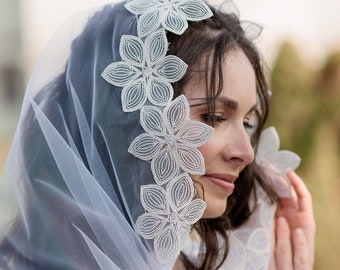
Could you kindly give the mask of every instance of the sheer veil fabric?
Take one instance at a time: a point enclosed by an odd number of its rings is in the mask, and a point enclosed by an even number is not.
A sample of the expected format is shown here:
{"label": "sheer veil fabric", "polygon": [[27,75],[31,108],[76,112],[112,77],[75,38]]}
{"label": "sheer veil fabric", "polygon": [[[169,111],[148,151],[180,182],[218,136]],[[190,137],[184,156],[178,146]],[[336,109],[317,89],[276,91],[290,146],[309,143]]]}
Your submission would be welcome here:
{"label": "sheer veil fabric", "polygon": [[[1,257],[2,264],[19,269],[171,269],[190,230],[190,226],[200,218],[205,208],[205,202],[199,199],[193,199],[194,191],[188,173],[204,171],[203,159],[196,148],[204,143],[212,132],[212,128],[188,119],[189,107],[184,95],[173,101],[170,83],[181,78],[187,69],[185,63],[175,57],[166,57],[167,43],[163,26],[157,25],[146,33],[138,34],[138,16],[125,7],[126,1],[83,13],[65,23],[48,44],[34,70],[27,86],[20,119],[2,178],[12,186],[13,194],[12,198],[18,215],[14,225],[4,228],[9,246],[13,246],[17,255],[10,263],[5,255]],[[117,83],[109,79],[115,71],[110,69],[114,63],[122,63],[116,73],[119,78]],[[177,140],[177,149],[183,150],[168,157],[167,147]],[[159,76],[150,77],[141,64],[152,66]],[[135,91],[131,96],[129,92],[123,97],[122,92],[131,87]],[[155,151],[148,150],[148,142],[157,146]],[[12,203],[1,201],[1,207],[5,209]],[[154,89],[154,93],[146,93],[147,87]],[[202,2],[205,11],[209,11],[206,5]],[[170,163],[165,163],[163,159],[170,159]],[[193,129],[199,133],[190,134]],[[0,252],[6,254],[6,248]],[[149,4],[155,1],[144,1]]]}
{"label": "sheer veil fabric", "polygon": [[[186,64],[177,57],[166,55],[167,49],[166,30],[181,34],[187,28],[187,21],[206,19],[212,15],[208,7],[202,0],[191,1],[187,0],[170,2],[153,0],[121,2],[79,14],[65,23],[51,40],[38,61],[27,85],[20,118],[10,152],[4,168],[1,181],[11,186],[13,192],[10,200],[0,199],[1,212],[14,206],[13,215],[9,219],[13,221],[0,232],[0,238],[6,237],[1,249],[0,268],[8,269],[171,269],[179,253],[187,244],[191,226],[201,218],[205,208],[205,201],[194,198],[194,187],[188,174],[204,174],[203,158],[197,149],[208,140],[213,130],[210,126],[189,119],[189,105],[184,95],[173,99],[171,83],[180,80],[186,71]],[[259,162],[266,165],[278,149],[265,150]],[[270,168],[273,178],[283,175],[283,171],[277,171],[275,165],[279,157]],[[7,255],[14,249],[16,256],[11,258]]]}
{"label": "sheer veil fabric", "polygon": [[142,210],[139,195],[141,185],[152,181],[152,175],[144,161],[135,158],[127,152],[130,142],[143,131],[139,123],[139,112],[125,114],[120,107],[120,90],[109,84],[100,75],[109,63],[119,58],[119,43],[121,34],[136,34],[136,17],[127,11],[122,4],[105,6],[99,13],[95,10],[68,21],[58,32],[48,45],[37,64],[30,79],[26,92],[20,120],[9,156],[4,171],[4,181],[10,181],[14,191],[14,198],[20,218],[16,229],[22,230],[22,234],[15,233],[9,234],[9,239],[23,257],[16,269],[171,269],[171,262],[167,265],[161,265],[155,258],[154,254],[135,232],[132,225]]}

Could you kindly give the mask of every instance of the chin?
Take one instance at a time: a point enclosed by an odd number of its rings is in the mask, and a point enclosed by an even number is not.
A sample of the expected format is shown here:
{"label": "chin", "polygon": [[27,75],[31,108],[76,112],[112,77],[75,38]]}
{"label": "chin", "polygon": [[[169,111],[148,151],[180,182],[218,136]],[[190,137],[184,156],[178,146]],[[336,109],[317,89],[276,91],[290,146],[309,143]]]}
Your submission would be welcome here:
{"label": "chin", "polygon": [[218,204],[215,202],[210,204],[207,200],[206,202],[207,204],[207,207],[202,217],[203,218],[209,219],[210,218],[217,218],[223,215],[226,209],[227,205],[226,199],[223,203]]}

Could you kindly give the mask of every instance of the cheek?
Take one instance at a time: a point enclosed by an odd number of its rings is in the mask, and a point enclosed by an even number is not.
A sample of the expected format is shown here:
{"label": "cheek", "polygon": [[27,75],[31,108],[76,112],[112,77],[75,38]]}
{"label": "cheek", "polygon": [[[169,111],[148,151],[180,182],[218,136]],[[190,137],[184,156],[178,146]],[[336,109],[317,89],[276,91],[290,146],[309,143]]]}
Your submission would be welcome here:
{"label": "cheek", "polygon": [[199,148],[198,148],[199,150],[202,154],[205,162],[205,166],[209,165],[207,164],[218,152],[220,148],[214,139],[214,136],[212,136],[209,141]]}

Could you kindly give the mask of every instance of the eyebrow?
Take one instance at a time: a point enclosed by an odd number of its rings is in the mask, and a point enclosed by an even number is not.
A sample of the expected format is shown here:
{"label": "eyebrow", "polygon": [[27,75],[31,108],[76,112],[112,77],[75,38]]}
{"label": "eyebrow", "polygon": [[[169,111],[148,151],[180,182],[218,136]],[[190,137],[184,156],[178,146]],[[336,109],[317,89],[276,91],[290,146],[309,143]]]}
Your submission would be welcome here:
{"label": "eyebrow", "polygon": [[238,102],[229,98],[225,97],[222,97],[220,96],[216,98],[216,102],[220,102],[221,103],[225,106],[235,111],[237,110],[238,106]]}
{"label": "eyebrow", "polygon": [[[227,97],[222,96],[218,96],[215,100],[215,102],[218,102],[230,109],[234,111],[237,111],[238,107],[238,102],[234,100]],[[249,113],[255,111],[259,108],[259,104],[257,103],[253,105],[248,112]],[[199,104],[194,104],[190,106],[192,107],[199,106],[203,104],[201,103]],[[188,99],[191,100],[203,100],[203,98],[195,98],[193,99]]]}
{"label": "eyebrow", "polygon": [[[221,97],[217,97],[216,102],[220,102],[225,106],[228,108],[233,109],[231,110],[237,111],[238,107],[238,102],[234,100],[227,97],[223,97],[219,96]],[[260,105],[256,102],[250,109],[248,112],[249,113],[258,110],[259,106]]]}

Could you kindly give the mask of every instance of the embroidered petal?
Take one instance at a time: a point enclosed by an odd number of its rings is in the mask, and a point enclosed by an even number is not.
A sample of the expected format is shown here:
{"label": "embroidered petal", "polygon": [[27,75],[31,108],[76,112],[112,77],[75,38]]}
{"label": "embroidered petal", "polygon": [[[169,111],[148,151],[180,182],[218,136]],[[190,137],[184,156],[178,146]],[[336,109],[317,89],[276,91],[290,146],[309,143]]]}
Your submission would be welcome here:
{"label": "embroidered petal", "polygon": [[167,82],[160,79],[155,78],[151,81],[150,88],[148,94],[148,99],[155,105],[160,106],[164,106],[172,100],[173,96],[173,89],[170,83]]}
{"label": "embroidered petal", "polygon": [[219,7],[219,9],[226,13],[233,14],[239,18],[240,17],[240,13],[237,6],[236,5],[233,0],[226,0],[222,2],[222,3]]}
{"label": "embroidered petal", "polygon": [[166,183],[178,174],[179,168],[172,151],[167,147],[166,147],[152,160],[151,165],[151,169],[155,180],[157,184],[162,185]]}
{"label": "embroidered petal", "polygon": [[160,76],[164,78],[171,83],[179,80],[185,75],[187,68],[187,64],[182,60],[176,56],[172,55],[167,55],[157,66],[154,71]]}
{"label": "embroidered petal", "polygon": [[294,153],[290,151],[282,150],[279,151],[279,146],[280,144],[279,137],[274,127],[270,127],[265,130],[261,134],[258,148],[255,160],[258,165],[262,167],[263,170],[266,174],[273,188],[281,198],[291,197],[291,186],[290,182],[286,176],[287,172],[294,170],[299,166],[301,160],[299,156]]}
{"label": "embroidered petal", "polygon": [[134,83],[127,86],[122,89],[121,97],[122,103],[123,111],[127,112],[131,112],[139,109],[143,106],[146,101],[147,97],[144,79],[139,79],[141,80],[138,80]]}
{"label": "embroidered petal", "polygon": [[164,229],[160,235],[157,236],[154,241],[154,246],[155,252],[157,257],[161,263],[166,263],[177,258],[180,252],[180,243],[178,235],[176,230],[173,225],[170,225]]}
{"label": "embroidered petal", "polygon": [[188,23],[186,19],[178,13],[173,11],[169,11],[167,16],[162,24],[165,29],[169,31],[178,35],[181,35],[188,27]]}
{"label": "embroidered petal", "polygon": [[165,29],[161,29],[149,35],[146,39],[145,43],[145,47],[148,48],[148,57],[149,63],[152,67],[155,63],[164,58],[168,49],[168,42],[166,36]]}
{"label": "embroidered petal", "polygon": [[263,29],[263,27],[258,24],[248,21],[243,21],[240,23],[241,27],[245,33],[246,37],[250,40],[254,40],[260,36]]}
{"label": "embroidered petal", "polygon": [[191,201],[194,195],[194,186],[192,181],[188,174],[183,174],[178,177],[174,179],[168,184],[167,189],[168,197],[170,198],[170,202],[169,203],[173,211],[177,212],[179,211],[188,205]]}
{"label": "embroidered petal", "polygon": [[158,3],[158,1],[154,0],[135,0],[133,1],[129,2],[123,6],[133,14],[137,15],[141,14],[150,8],[151,8],[157,5]]}
{"label": "embroidered petal", "polygon": [[290,171],[292,171],[296,169],[299,165],[301,161],[300,157],[296,154],[290,151],[285,150],[281,150],[275,154],[271,161],[276,168],[278,169],[281,174],[284,174]]}
{"label": "embroidered petal", "polygon": [[160,214],[164,215],[169,213],[169,204],[167,199],[165,190],[159,186],[157,185],[143,185],[145,186],[141,186],[140,196],[141,198],[141,202],[145,210],[149,211],[153,214]]}
{"label": "embroidered petal", "polygon": [[267,233],[264,229],[256,228],[252,233],[247,243],[247,248],[250,250],[257,251],[255,252],[262,251],[266,251],[270,248],[270,244],[269,233]]}
{"label": "embroidered petal", "polygon": [[128,63],[132,63],[135,66],[140,66],[140,67],[144,66],[144,59],[143,44],[141,40],[137,37],[129,35],[124,35],[121,37],[120,48],[120,54],[123,60]]}
{"label": "embroidered petal", "polygon": [[167,221],[168,220],[163,217],[158,215],[156,215],[149,213],[145,213],[138,217],[138,218],[135,224],[136,227],[136,231],[146,239],[152,239],[156,237],[164,227],[166,225]]}
{"label": "embroidered petal", "polygon": [[291,185],[290,181],[286,175],[281,175],[277,173],[273,172],[272,172],[268,174],[271,180],[273,188],[280,198],[287,198],[291,197],[292,193],[291,192]]}
{"label": "embroidered petal", "polygon": [[278,134],[275,129],[274,127],[269,127],[262,132],[260,136],[258,148],[255,160],[256,160],[256,163],[260,165],[262,162],[270,160],[273,156],[279,149],[279,146],[280,142]]}
{"label": "embroidered petal", "polygon": [[175,131],[181,128],[186,120],[189,120],[189,105],[187,100],[183,94],[172,101],[171,104],[164,109],[164,113],[166,120],[167,127],[170,132]]}
{"label": "embroidered petal", "polygon": [[208,141],[212,134],[214,129],[211,127],[201,122],[195,121],[186,121],[185,124],[179,132],[177,133],[176,137],[178,137],[178,141],[180,141],[185,144],[189,145],[193,147],[199,147],[201,146]]}
{"label": "embroidered petal", "polygon": [[137,26],[137,32],[139,37],[141,38],[146,36],[157,30],[160,24],[160,10],[156,9],[151,9],[141,15]]}
{"label": "embroidered petal", "polygon": [[181,223],[179,227],[180,227],[179,230],[180,238],[179,236],[180,240],[180,249],[181,251],[184,247],[185,242],[188,238],[191,231],[191,225],[185,223]]}
{"label": "embroidered petal", "polygon": [[228,259],[226,260],[227,268],[228,269],[246,269],[246,265],[247,261],[246,256],[247,258],[247,251],[244,244],[236,237],[234,237],[232,233],[229,240],[230,242],[230,247],[232,247],[228,253]]}
{"label": "embroidered petal", "polygon": [[179,9],[185,18],[190,21],[198,21],[206,19],[212,16],[213,14],[209,7],[208,6],[204,1],[190,0],[188,1],[184,1],[179,3],[178,6]]}
{"label": "embroidered petal", "polygon": [[194,148],[185,145],[181,145],[179,146],[177,151],[178,155],[178,162],[180,167],[186,172],[197,175],[203,175],[205,171],[204,164],[204,160],[202,155],[198,149]]}
{"label": "embroidered petal", "polygon": [[139,158],[143,160],[149,160],[155,157],[155,156],[159,151],[163,145],[163,141],[157,137],[149,134],[143,133],[135,138],[131,144],[128,150],[128,152]]}
{"label": "embroidered petal", "polygon": [[255,255],[249,257],[248,263],[248,267],[247,270],[264,270],[268,269],[268,255],[255,254]]}
{"label": "embroidered petal", "polygon": [[152,106],[144,106],[141,110],[140,117],[140,121],[142,126],[146,132],[154,134],[157,133],[160,135],[165,132],[165,128],[162,119],[162,113],[160,109],[156,107]]}
{"label": "embroidered petal", "polygon": [[[271,224],[272,226],[273,218],[273,213],[275,213],[277,205],[275,204],[269,204],[261,202],[262,203],[258,204],[259,210],[258,209],[259,215],[259,220],[262,228],[270,228]],[[266,193],[265,196],[267,196]]]}
{"label": "embroidered petal", "polygon": [[134,80],[140,76],[140,71],[132,66],[127,64],[123,62],[114,62],[107,66],[104,70],[101,75],[106,81],[116,86],[122,87]]}
{"label": "embroidered petal", "polygon": [[196,200],[191,201],[188,206],[184,208],[180,215],[181,219],[185,222],[191,225],[195,223],[202,217],[204,212],[206,208],[206,204],[203,200],[199,199],[194,199]]}

